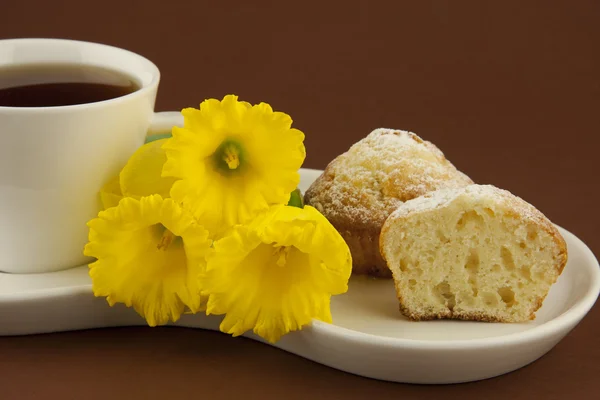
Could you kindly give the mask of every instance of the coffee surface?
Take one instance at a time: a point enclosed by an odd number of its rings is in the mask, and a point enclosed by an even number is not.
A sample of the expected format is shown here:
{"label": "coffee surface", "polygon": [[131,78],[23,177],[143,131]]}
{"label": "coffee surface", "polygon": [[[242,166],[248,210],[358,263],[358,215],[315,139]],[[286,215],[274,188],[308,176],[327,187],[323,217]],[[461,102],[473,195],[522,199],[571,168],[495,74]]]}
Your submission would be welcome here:
{"label": "coffee surface", "polygon": [[0,106],[7,107],[45,107],[64,106],[91,103],[108,100],[126,95],[134,92],[140,88],[135,79],[119,71],[93,66],[69,64],[34,64],[31,65],[0,67]]}

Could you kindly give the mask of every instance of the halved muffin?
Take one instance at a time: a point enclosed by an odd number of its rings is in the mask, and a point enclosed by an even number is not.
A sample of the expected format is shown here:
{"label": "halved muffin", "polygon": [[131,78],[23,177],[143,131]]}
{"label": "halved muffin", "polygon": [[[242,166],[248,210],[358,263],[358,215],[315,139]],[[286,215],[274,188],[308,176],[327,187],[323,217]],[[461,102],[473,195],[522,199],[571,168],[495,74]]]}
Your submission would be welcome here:
{"label": "halved muffin", "polygon": [[422,320],[446,318],[483,321],[523,322],[534,318],[549,290],[561,273],[567,262],[567,248],[564,240],[556,228],[542,213],[520,198],[507,191],[488,185],[471,185],[464,188],[440,190],[404,203],[385,221],[380,240],[381,252],[393,274],[401,312],[412,320]]}

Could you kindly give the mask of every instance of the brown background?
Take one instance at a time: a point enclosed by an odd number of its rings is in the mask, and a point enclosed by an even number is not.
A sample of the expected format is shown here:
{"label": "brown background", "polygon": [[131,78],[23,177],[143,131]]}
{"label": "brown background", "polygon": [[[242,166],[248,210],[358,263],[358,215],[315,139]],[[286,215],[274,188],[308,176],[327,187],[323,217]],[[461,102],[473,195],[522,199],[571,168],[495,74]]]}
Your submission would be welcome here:
{"label": "brown background", "polygon": [[[374,129],[382,126],[412,130],[437,144],[456,165],[480,183],[491,183],[510,190],[536,205],[554,221],[581,237],[596,253],[600,252],[598,137],[600,130],[600,1],[483,2],[479,1],[272,1],[161,1],[105,0],[94,2],[1,0],[0,5],[0,37],[60,37],[102,42],[133,50],[155,61],[163,74],[157,110],[175,110],[199,104],[203,99],[233,93],[250,102],[266,101],[293,116],[296,127],[306,132],[307,167],[323,168],[327,162]],[[72,399],[227,398],[298,399],[315,398],[475,398],[500,396],[508,398],[597,398],[600,391],[600,309],[596,306],[581,324],[545,357],[516,373],[476,383],[450,386],[417,386],[379,382],[339,372],[258,343],[209,332],[171,328],[126,328],[0,339],[0,399],[53,398]]]}

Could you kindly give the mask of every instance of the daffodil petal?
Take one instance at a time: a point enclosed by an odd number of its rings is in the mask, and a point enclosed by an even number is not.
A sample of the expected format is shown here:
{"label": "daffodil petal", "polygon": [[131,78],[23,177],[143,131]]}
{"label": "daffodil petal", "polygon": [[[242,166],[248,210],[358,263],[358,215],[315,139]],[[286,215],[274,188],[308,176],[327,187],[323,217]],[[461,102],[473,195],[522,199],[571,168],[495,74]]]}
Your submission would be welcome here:
{"label": "daffodil petal", "polygon": [[300,329],[315,319],[331,323],[330,302],[331,295],[345,293],[351,270],[351,257],[347,245],[333,227],[317,210],[308,206],[303,209],[289,206],[273,206],[266,212],[260,215],[247,225],[234,226],[226,236],[214,243],[214,250],[207,258],[206,268],[199,277],[204,295],[208,298],[206,310],[208,314],[225,315],[220,327],[222,331],[236,336],[250,330],[269,341],[274,342],[286,333]]}
{"label": "daffodil petal", "polygon": [[139,199],[125,198],[116,206],[100,213],[98,217],[89,222],[89,241],[84,250],[85,255],[97,258],[89,267],[93,293],[99,297],[105,297],[110,305],[121,303],[134,308],[151,326],[162,325],[170,321],[176,321],[186,309],[196,313],[205,305],[206,299],[201,297],[198,275],[203,271],[206,256],[210,251],[211,241],[205,228],[197,224],[194,218],[171,199],[164,199],[158,194]]}
{"label": "daffodil petal", "polygon": [[120,187],[119,179],[119,175],[117,175],[112,179],[105,185],[101,188],[100,193],[100,198],[102,205],[103,209],[107,209],[116,206],[123,197]]}
{"label": "daffodil petal", "polygon": [[288,114],[274,112],[268,104],[262,103],[254,106],[238,100],[237,96],[227,95],[222,101],[211,99],[204,101],[198,109],[183,109],[184,127],[173,129],[173,136],[163,145],[167,158],[161,175],[179,179],[172,187],[170,195],[185,207],[218,238],[231,226],[248,222],[255,216],[267,210],[270,205],[286,204],[299,182],[298,170],[305,159],[304,135],[301,131],[291,128],[292,121]]}
{"label": "daffodil petal", "polygon": [[162,177],[162,173],[163,167],[167,159],[165,152],[162,147],[167,139],[160,139],[142,145],[130,158],[120,174],[120,188],[124,196],[137,198],[158,194],[165,198],[169,197],[170,190],[175,180],[173,177]]}

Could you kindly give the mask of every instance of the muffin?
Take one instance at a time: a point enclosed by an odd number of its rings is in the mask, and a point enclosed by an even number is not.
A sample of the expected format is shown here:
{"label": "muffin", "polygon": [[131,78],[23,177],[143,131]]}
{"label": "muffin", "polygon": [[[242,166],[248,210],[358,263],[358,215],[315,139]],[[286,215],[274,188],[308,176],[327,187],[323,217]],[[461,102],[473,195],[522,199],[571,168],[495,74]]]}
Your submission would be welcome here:
{"label": "muffin", "polygon": [[383,128],[375,130],[332,161],[321,176],[310,186],[305,195],[305,202],[319,210],[339,232],[348,244],[353,258],[353,273],[383,278],[392,278],[391,273],[381,255],[379,249],[379,235],[384,222],[391,213],[403,203],[432,191],[444,188],[459,188],[473,183],[471,179],[454,167],[436,146],[411,132]]}
{"label": "muffin", "polygon": [[564,240],[556,228],[542,213],[526,202],[507,191],[487,185],[471,185],[464,188],[440,190],[402,204],[384,223],[380,240],[381,252],[392,272],[401,313],[413,320],[448,319],[507,322],[524,322],[535,318],[535,313],[541,306],[549,290],[563,270],[567,261],[567,248]]}

